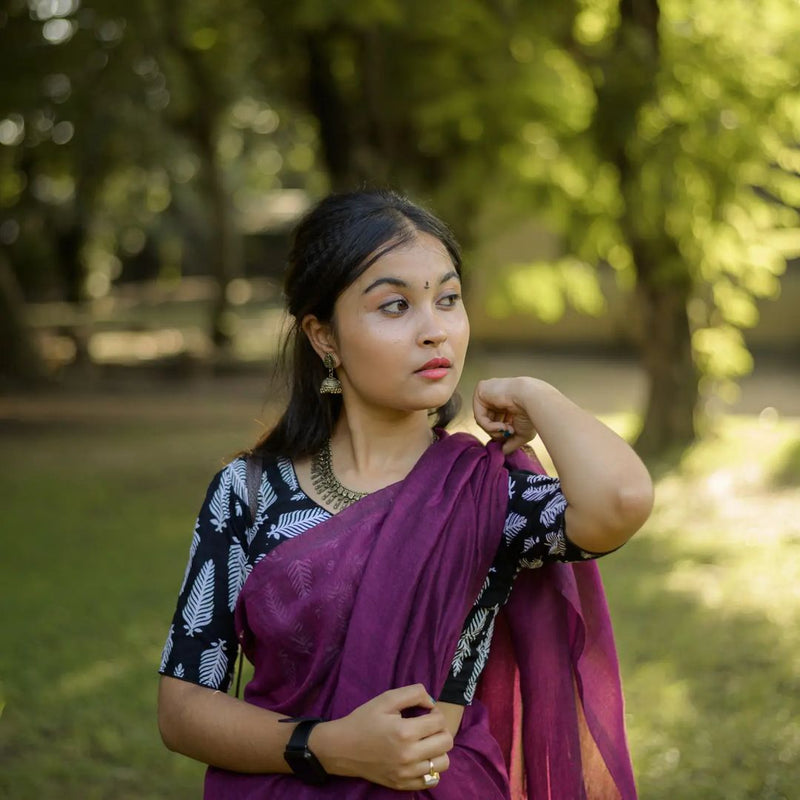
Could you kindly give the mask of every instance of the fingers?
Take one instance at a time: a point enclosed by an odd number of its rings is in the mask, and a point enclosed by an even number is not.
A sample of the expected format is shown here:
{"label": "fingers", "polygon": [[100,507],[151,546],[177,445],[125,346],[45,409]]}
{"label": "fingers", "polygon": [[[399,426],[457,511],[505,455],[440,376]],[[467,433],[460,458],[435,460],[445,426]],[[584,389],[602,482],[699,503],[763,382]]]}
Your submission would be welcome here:
{"label": "fingers", "polygon": [[502,449],[503,455],[508,455],[527,443],[527,439],[524,437],[512,434],[509,438],[504,438],[504,443]]}
{"label": "fingers", "polygon": [[473,412],[477,423],[493,438],[507,438],[514,434],[513,423],[514,404],[503,393],[495,391],[501,380],[480,381],[473,395]]}
{"label": "fingers", "polygon": [[432,788],[438,784],[441,778],[441,773],[446,771],[449,767],[449,758],[446,754],[437,758],[428,760],[421,769],[424,770],[421,777],[423,788]]}
{"label": "fingers", "polygon": [[401,735],[404,740],[410,743],[418,743],[423,749],[413,752],[412,757],[430,757],[430,753],[445,752],[452,748],[452,736],[447,728],[445,719],[441,712],[434,710],[427,714],[402,720]]}
{"label": "fingers", "polygon": [[420,766],[420,770],[424,772],[432,772],[444,773],[449,769],[450,763],[449,755],[446,753],[439,756],[434,757],[427,760]]}
{"label": "fingers", "polygon": [[449,759],[447,755],[453,748],[454,744],[453,737],[446,731],[440,732],[421,740],[418,744],[418,748],[415,756],[415,760],[438,759],[440,764],[444,760],[449,766]]}
{"label": "fingers", "polygon": [[[425,779],[425,775],[442,774],[450,768],[450,760],[448,752],[452,747],[452,738],[445,736],[436,736],[426,741],[420,755],[418,754],[407,762],[398,772],[398,777],[404,788],[414,789],[420,786],[420,781],[423,781],[424,786],[429,788],[436,784],[430,782],[430,779]],[[447,747],[447,751],[442,750],[443,745]]]}
{"label": "fingers", "polygon": [[384,710],[388,712],[399,712],[407,708],[418,707],[430,709],[435,708],[435,702],[426,689],[422,684],[412,684],[383,692],[379,697]]}
{"label": "fingers", "polygon": [[481,422],[476,416],[476,419],[482,428],[493,440],[505,441],[514,436],[516,432],[513,423],[513,417],[506,415],[496,421]]}
{"label": "fingers", "polygon": [[[445,715],[435,704],[424,685],[415,684],[386,691],[356,709],[346,718],[353,726],[358,746],[354,748],[356,756],[348,767],[347,774],[360,776],[374,783],[400,790],[415,791],[435,785],[436,781],[430,774],[430,761],[434,761],[434,772],[440,772],[450,766],[447,754],[453,747],[453,737],[448,729]],[[416,715],[407,717],[401,714],[406,709],[420,709]],[[427,782],[423,787],[425,773],[429,775]]]}

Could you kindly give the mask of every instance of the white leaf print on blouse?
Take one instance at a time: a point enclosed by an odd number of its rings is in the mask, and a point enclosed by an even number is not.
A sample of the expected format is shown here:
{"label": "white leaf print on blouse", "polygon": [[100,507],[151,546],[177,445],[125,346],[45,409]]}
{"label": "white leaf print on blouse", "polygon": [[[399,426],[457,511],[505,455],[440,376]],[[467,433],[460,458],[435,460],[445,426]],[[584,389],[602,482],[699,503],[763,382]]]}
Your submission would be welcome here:
{"label": "white leaf print on blouse", "polygon": [[494,615],[491,620],[484,636],[476,649],[476,656],[473,670],[465,690],[465,699],[469,704],[473,700],[477,685],[478,680],[483,671],[489,656],[495,621]]}
{"label": "white leaf print on blouse", "polygon": [[225,653],[225,643],[223,639],[220,639],[201,654],[199,672],[199,682],[203,685],[215,688],[220,686],[225,677],[228,663],[228,659]]}
{"label": "white leaf print on blouse", "polygon": [[330,516],[328,512],[320,508],[311,508],[313,509],[298,510],[280,515],[277,524],[270,529],[269,538],[291,538],[297,535],[323,521]]}
{"label": "white leaf print on blouse", "polygon": [[242,505],[248,505],[247,494],[246,462],[244,458],[239,458],[229,464],[225,471],[230,471],[230,486],[233,493]]}
{"label": "white leaf print on blouse", "polygon": [[291,491],[296,491],[299,487],[293,467],[289,459],[282,457],[278,459],[278,466],[281,477]]}
{"label": "white leaf print on blouse", "polygon": [[538,536],[526,538],[523,543],[522,554],[518,562],[518,566],[522,568],[535,569],[543,566],[543,559],[532,555],[535,551],[541,540]]}
{"label": "white leaf print on blouse", "polygon": [[265,471],[262,477],[262,481],[259,488],[259,495],[257,505],[256,517],[252,526],[247,529],[246,534],[248,545],[250,545],[263,524],[267,512],[269,508],[276,500],[277,496],[269,480]]}
{"label": "white leaf print on blouse", "polygon": [[175,668],[173,673],[174,677],[179,678],[185,678],[185,671],[181,662]]}
{"label": "white leaf print on blouse", "polygon": [[173,646],[173,641],[174,625],[170,625],[167,639],[162,652],[162,657],[159,669],[160,672],[163,672],[169,659]]}
{"label": "white leaf print on blouse", "polygon": [[212,620],[214,601],[214,580],[215,570],[213,560],[209,559],[204,563],[195,579],[185,605],[182,611],[182,615],[185,622],[184,627],[190,637],[199,631]]}
{"label": "white leaf print on blouse", "polygon": [[193,560],[200,542],[199,527],[199,518],[195,523],[194,531],[192,541],[190,547],[189,557],[180,590],[178,595],[182,595],[184,591],[188,577],[190,573]]}
{"label": "white leaf print on blouse", "polygon": [[490,609],[485,608],[481,608],[474,611],[474,616],[467,627],[463,630],[458,642],[455,654],[451,664],[451,670],[453,674],[458,674],[463,667],[463,663],[465,659],[470,653],[474,642],[480,633],[484,626],[490,613]]}
{"label": "white leaf print on blouse", "polygon": [[462,635],[458,641],[456,649],[451,665],[451,673],[456,675],[461,671],[465,658],[470,654],[471,643]]}
{"label": "white leaf print on blouse", "polygon": [[527,522],[526,516],[512,512],[507,517],[505,523],[503,533],[507,541],[512,541],[515,536],[524,529]]}
{"label": "white leaf print on blouse", "polygon": [[533,502],[539,501],[555,493],[559,488],[559,484],[550,478],[539,478],[539,476],[532,476],[534,480],[529,479],[530,486],[523,492],[522,497],[524,501]]}
{"label": "white leaf print on blouse", "polygon": [[244,581],[245,575],[246,556],[244,550],[238,540],[233,540],[229,549],[227,566],[228,574],[228,606],[230,611],[234,610],[238,596]]}
{"label": "white leaf print on blouse", "polygon": [[566,544],[563,532],[559,530],[557,531],[546,534],[546,540],[549,546],[549,553],[552,554],[561,555],[565,553],[566,549]]}
{"label": "white leaf print on blouse", "polygon": [[547,504],[540,514],[540,520],[541,524],[547,527],[552,527],[556,520],[564,511],[567,505],[566,497],[560,493],[552,498]]}
{"label": "white leaf print on blouse", "polygon": [[221,473],[220,480],[216,490],[209,503],[210,519],[212,524],[217,532],[222,532],[229,517],[230,504],[229,504],[231,485],[232,470],[228,467]]}

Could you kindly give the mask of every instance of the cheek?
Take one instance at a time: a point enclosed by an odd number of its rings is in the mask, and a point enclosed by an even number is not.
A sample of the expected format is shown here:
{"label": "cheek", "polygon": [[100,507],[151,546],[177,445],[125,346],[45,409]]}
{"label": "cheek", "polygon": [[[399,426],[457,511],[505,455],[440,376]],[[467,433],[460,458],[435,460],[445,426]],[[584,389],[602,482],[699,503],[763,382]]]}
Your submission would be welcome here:
{"label": "cheek", "polygon": [[452,327],[450,334],[451,343],[454,349],[458,349],[459,355],[463,358],[466,352],[470,335],[470,327],[467,315],[464,312]]}
{"label": "cheek", "polygon": [[354,326],[340,337],[340,355],[349,372],[364,374],[371,370],[374,375],[376,370],[380,374],[387,371],[381,368],[407,355],[408,346],[401,332],[394,326],[388,326],[373,319],[367,314],[358,319],[359,324]]}

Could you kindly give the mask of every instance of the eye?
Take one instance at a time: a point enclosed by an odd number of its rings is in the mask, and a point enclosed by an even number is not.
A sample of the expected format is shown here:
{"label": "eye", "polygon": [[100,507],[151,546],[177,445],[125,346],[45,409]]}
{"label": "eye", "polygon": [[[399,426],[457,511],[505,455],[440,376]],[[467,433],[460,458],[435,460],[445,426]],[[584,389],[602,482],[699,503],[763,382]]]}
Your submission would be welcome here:
{"label": "eye", "polygon": [[408,303],[403,299],[396,299],[380,306],[381,310],[391,315],[398,315],[408,308]]}
{"label": "eye", "polygon": [[439,304],[448,307],[455,307],[461,298],[460,293],[452,292],[445,295],[439,300]]}

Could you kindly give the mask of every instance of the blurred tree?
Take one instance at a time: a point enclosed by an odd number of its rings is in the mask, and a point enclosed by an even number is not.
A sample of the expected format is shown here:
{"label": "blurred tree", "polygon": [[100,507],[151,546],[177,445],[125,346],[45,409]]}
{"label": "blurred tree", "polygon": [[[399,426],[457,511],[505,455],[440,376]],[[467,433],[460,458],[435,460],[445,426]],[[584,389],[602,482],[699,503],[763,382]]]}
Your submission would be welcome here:
{"label": "blurred tree", "polygon": [[4,251],[0,249],[0,343],[0,377],[27,382],[40,379],[44,373],[42,362],[25,318],[25,305],[21,289]]}
{"label": "blurred tree", "polygon": [[29,294],[41,298],[66,300],[74,310],[65,320],[65,329],[73,334],[78,360],[87,360],[88,301],[105,295],[120,266],[115,254],[119,231],[105,224],[103,194],[112,175],[143,168],[154,161],[149,139],[134,135],[144,127],[154,129],[158,122],[149,103],[147,80],[132,67],[138,60],[137,44],[124,37],[126,19],[114,14],[121,9],[110,2],[104,10],[80,7],[78,0],[14,2],[0,19],[4,45],[0,50],[0,70],[18,76],[14,82],[6,81],[0,101],[0,127],[5,133],[0,140],[0,180],[6,189],[0,198],[3,217],[0,225],[16,279]]}
{"label": "blurred tree", "polygon": [[727,392],[752,365],[739,330],[756,322],[755,297],[775,295],[798,221],[794,207],[800,205],[797,143],[800,139],[800,51],[793,45],[800,28],[800,12],[794,0],[718,4],[710,0],[578,0],[571,2],[371,2],[331,3],[309,0],[288,5],[264,0],[276,34],[276,51],[299,68],[306,103],[318,119],[321,147],[334,187],[388,181],[430,197],[468,242],[478,212],[499,196],[507,197],[508,219],[537,213],[562,235],[565,258],[549,271],[536,264],[516,271],[510,304],[525,308],[538,305],[538,282],[550,272],[571,301],[591,310],[600,306],[592,269],[606,263],[617,269],[621,285],[634,285],[640,317],[639,346],[650,389],[638,448],[648,455],[689,442],[695,435],[702,384]]}
{"label": "blurred tree", "polygon": [[[638,449],[648,455],[690,442],[697,430],[700,392],[717,391],[730,398],[734,380],[753,367],[739,331],[757,322],[756,297],[776,297],[787,254],[798,252],[798,216],[795,210],[800,204],[800,53],[794,44],[800,31],[800,8],[790,0],[717,4],[708,0],[582,0],[574,5],[570,26],[542,56],[551,63],[561,62],[561,75],[575,74],[588,92],[588,117],[568,131],[541,118],[521,130],[528,154],[511,147],[509,162],[535,190],[551,224],[563,234],[567,254],[585,264],[609,263],[624,283],[634,282],[639,314],[639,347],[649,380],[649,394]],[[526,26],[517,27],[517,51],[536,52]]]}
{"label": "blurred tree", "polygon": [[222,347],[233,333],[227,291],[241,264],[237,219],[269,190],[297,186],[318,194],[328,186],[316,169],[317,148],[332,187],[390,183],[426,199],[451,223],[469,247],[488,206],[509,225],[523,218],[539,217],[562,236],[564,258],[555,264],[519,266],[510,271],[505,306],[541,310],[545,278],[580,309],[597,312],[602,305],[594,270],[609,265],[635,294],[641,314],[640,350],[651,388],[639,448],[650,453],[692,438],[700,390],[709,380],[725,390],[751,366],[739,329],[756,321],[754,298],[774,295],[797,224],[800,123],[800,50],[793,47],[799,23],[795,0],[733,1],[724,5],[708,0],[491,0],[252,0],[125,4],[118,0],[97,0],[91,7],[76,0],[15,0],[0,16],[0,69],[20,75],[0,96],[0,236],[23,288],[60,282],[67,298],[101,297],[121,270],[119,255],[135,253],[156,236],[182,239],[198,261],[207,260],[218,282],[211,336]]}
{"label": "blurred tree", "polygon": [[[15,0],[0,15],[0,69],[20,79],[5,82],[0,97],[0,240],[8,249],[9,279],[19,284],[7,301],[29,298],[67,301],[72,311],[62,315],[62,330],[73,334],[78,358],[88,359],[87,343],[93,303],[103,299],[130,259],[147,249],[159,264],[158,276],[175,281],[186,266],[191,273],[212,274],[217,284],[211,312],[210,338],[220,348],[229,344],[234,322],[228,299],[230,282],[241,270],[240,234],[234,220],[251,199],[283,185],[303,186],[313,165],[313,130],[296,114],[278,112],[262,97],[254,62],[267,60],[262,45],[262,12],[247,0],[234,7],[213,2],[168,3],[157,0],[132,5],[116,0]],[[294,149],[312,154],[307,160],[287,158]]]}
{"label": "blurred tree", "polygon": [[262,20],[246,2],[221,4],[217,2],[178,2],[156,3],[161,19],[154,33],[161,33],[166,74],[175,96],[165,115],[198,156],[200,165],[198,187],[205,206],[210,232],[210,270],[215,279],[215,292],[211,313],[211,339],[215,347],[225,349],[231,344],[233,332],[228,295],[231,281],[242,273],[242,252],[241,237],[234,221],[234,207],[222,147],[222,137],[230,125],[226,116],[233,102],[248,91],[251,82],[247,78],[258,55],[256,41],[252,33]]}

